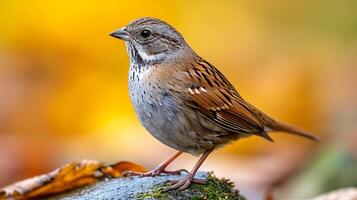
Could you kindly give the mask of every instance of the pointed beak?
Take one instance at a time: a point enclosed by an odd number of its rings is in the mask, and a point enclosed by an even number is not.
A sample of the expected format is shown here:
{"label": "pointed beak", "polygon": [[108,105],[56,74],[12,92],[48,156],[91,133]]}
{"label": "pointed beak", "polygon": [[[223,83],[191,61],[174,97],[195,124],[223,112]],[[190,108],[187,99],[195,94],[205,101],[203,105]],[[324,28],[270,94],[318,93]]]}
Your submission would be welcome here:
{"label": "pointed beak", "polygon": [[110,32],[110,36],[126,41],[128,41],[130,38],[131,37],[129,33],[125,28],[126,27],[122,28],[118,30],[111,33]]}

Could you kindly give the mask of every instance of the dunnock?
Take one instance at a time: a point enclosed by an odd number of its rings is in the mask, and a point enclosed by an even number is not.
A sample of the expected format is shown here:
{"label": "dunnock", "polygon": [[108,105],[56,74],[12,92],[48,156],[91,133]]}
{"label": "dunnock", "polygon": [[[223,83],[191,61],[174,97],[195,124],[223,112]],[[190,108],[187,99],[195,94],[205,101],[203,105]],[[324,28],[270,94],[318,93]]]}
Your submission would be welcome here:
{"label": "dunnock", "polygon": [[314,140],[318,140],[315,136],[304,130],[289,124],[273,119],[244,100],[233,86],[220,71],[193,51],[185,41],[181,34],[168,24],[158,19],[150,18],[142,18],[132,22],[125,27],[110,34],[112,36],[124,40],[126,45],[130,60],[129,81],[129,87],[130,97],[136,113],[141,123],[157,140],[179,151],[174,155],[162,163],[155,169],[146,173],[127,172],[126,175],[154,176],[163,173],[179,173],[187,170],[169,171],[164,169],[183,152],[195,155],[202,155],[192,170],[184,179],[173,182],[166,190],[187,188],[191,182],[204,183],[204,180],[194,179],[195,174],[208,155],[215,149],[238,139],[254,135],[273,141],[266,132],[281,131],[305,137]]}

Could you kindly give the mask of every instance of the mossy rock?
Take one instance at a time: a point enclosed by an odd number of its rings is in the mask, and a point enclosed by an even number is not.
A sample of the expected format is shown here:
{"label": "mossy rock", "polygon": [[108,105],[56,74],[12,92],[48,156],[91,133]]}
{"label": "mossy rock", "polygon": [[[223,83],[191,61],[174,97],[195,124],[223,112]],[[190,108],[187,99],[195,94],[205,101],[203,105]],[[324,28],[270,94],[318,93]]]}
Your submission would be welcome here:
{"label": "mossy rock", "polygon": [[190,187],[183,191],[174,191],[164,192],[162,189],[169,180],[176,180],[184,177],[187,174],[177,175],[168,175],[164,174],[156,177],[146,177],[118,178],[105,180],[92,185],[50,198],[52,200],[58,199],[63,200],[97,200],[119,200],[128,199],[163,200],[185,200],[189,199],[193,200],[210,199],[221,200],[219,199],[229,200],[233,199],[240,200],[246,200],[246,198],[239,194],[238,190],[234,189],[234,185],[226,179],[218,179],[211,173],[201,172],[196,175],[196,178],[204,178],[209,180],[205,185],[191,183]]}

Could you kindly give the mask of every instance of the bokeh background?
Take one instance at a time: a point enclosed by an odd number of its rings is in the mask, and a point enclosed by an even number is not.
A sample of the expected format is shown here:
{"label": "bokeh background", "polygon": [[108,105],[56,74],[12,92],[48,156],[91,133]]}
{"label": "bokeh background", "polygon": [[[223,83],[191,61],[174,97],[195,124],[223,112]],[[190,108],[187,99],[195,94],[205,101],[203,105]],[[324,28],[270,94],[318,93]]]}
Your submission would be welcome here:
{"label": "bokeh background", "polygon": [[[276,196],[282,199],[311,197],[317,194],[345,186],[357,186],[356,164],[357,144],[357,0],[342,0],[282,1],[278,0],[242,1],[226,0],[220,1],[206,0],[188,1],[148,0],[144,1],[114,0],[97,1],[91,0],[63,1],[33,0],[1,0],[0,8],[0,187],[22,179],[49,171],[72,161],[87,158],[111,163],[125,159],[152,168],[175,151],[157,141],[141,127],[135,115],[128,96],[127,87],[128,57],[123,43],[107,35],[138,17],[149,16],[160,18],[170,23],[180,31],[194,50],[222,71],[248,101],[275,117],[295,124],[319,134],[323,139],[318,144],[285,134],[273,134],[274,144],[252,137],[227,146],[212,154],[201,170],[214,170],[217,175],[231,178],[249,199],[262,199],[268,188],[273,188]],[[198,158],[184,154],[171,168],[191,168]]]}

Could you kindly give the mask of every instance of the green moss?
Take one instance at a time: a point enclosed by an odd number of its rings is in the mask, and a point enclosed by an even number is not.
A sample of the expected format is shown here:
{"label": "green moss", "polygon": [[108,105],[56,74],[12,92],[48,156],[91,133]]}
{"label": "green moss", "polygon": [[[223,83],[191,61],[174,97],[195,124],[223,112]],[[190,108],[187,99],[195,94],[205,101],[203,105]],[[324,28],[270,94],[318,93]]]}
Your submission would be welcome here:
{"label": "green moss", "polygon": [[193,184],[190,186],[194,189],[197,189],[201,194],[196,195],[191,198],[193,200],[211,199],[224,200],[236,199],[240,200],[244,200],[246,199],[238,194],[239,192],[233,189],[234,188],[234,184],[227,179],[219,179],[216,177],[211,173],[209,173],[208,177],[208,181],[207,183],[202,185],[200,184]]}
{"label": "green moss", "polygon": [[157,199],[161,200],[168,199],[170,198],[168,193],[165,193],[162,189],[164,188],[160,186],[154,186],[151,191],[150,193],[139,193],[136,198],[139,199]]}
{"label": "green moss", "polygon": [[141,193],[136,197],[139,199],[166,199],[164,200],[171,199],[179,199],[202,200],[208,200],[212,199],[219,200],[246,200],[246,198],[240,195],[238,191],[234,189],[234,184],[226,179],[219,179],[215,177],[212,173],[209,173],[207,178],[208,180],[206,184],[191,184],[187,190],[183,191],[178,191],[174,190],[174,191],[165,192],[162,190],[164,186],[160,185],[154,186],[152,190],[148,193]]}

